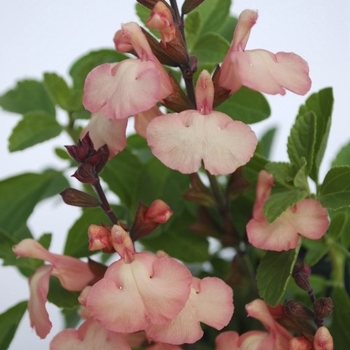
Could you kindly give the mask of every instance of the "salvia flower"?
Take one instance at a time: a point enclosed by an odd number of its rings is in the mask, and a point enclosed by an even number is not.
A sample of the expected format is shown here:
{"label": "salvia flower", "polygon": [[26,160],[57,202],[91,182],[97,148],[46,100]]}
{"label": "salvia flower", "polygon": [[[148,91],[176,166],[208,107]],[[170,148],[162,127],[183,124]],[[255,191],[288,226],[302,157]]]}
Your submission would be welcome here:
{"label": "salvia flower", "polygon": [[301,236],[311,239],[319,239],[327,232],[329,221],[326,209],[322,207],[320,203],[313,199],[303,199],[281,214],[277,219],[270,223],[266,219],[263,212],[264,204],[269,197],[271,189],[273,185],[273,176],[264,170],[259,173],[256,191],[256,200],[253,209],[253,217],[248,223],[246,227],[249,242],[254,246],[260,249],[279,251],[293,249],[298,245]]}
{"label": "salvia flower", "polygon": [[131,22],[123,25],[121,31],[117,32],[114,39],[116,47],[119,51],[128,51],[132,48],[139,58],[135,59],[126,59],[118,63],[106,63],[98,66],[89,73],[86,79],[84,88],[83,103],[86,109],[93,113],[101,113],[109,119],[123,119],[140,112],[147,110],[171,94],[173,90],[169,77],[163,67],[154,55],[150,47],[146,38],[138,24]]}
{"label": "salvia flower", "polygon": [[231,94],[238,90],[243,85],[252,89],[271,94],[285,94],[285,89],[289,90],[297,94],[303,95],[307,93],[311,86],[311,81],[309,77],[309,70],[307,62],[299,56],[293,53],[279,52],[275,54],[265,50],[260,49],[254,50],[245,50],[247,44],[251,29],[256,22],[258,16],[257,12],[250,10],[244,10],[240,15],[235,30],[231,47],[223,61],[219,79],[219,86],[229,90]]}
{"label": "salvia flower", "polygon": [[147,140],[153,154],[163,162],[168,167],[187,174],[197,172],[203,162],[204,168],[214,175],[233,173],[237,168],[247,163],[254,153],[257,143],[257,138],[249,126],[239,121],[234,121],[226,114],[213,110],[214,87],[209,73],[204,70],[199,77],[195,89],[197,110],[186,110],[178,114],[168,114],[152,120],[149,124],[147,130]]}
{"label": "salvia flower", "polygon": [[87,284],[94,279],[94,275],[91,271],[88,264],[72,257],[52,253],[47,250],[41,245],[33,239],[25,239],[12,248],[17,256],[21,257],[41,259],[50,263],[52,265],[44,265],[40,267],[30,279],[30,299],[28,303],[28,308],[32,327],[33,327],[40,338],[45,338],[51,329],[51,324],[45,307],[49,286],[49,280],[51,275],[57,277],[64,288],[70,291],[82,291]]}

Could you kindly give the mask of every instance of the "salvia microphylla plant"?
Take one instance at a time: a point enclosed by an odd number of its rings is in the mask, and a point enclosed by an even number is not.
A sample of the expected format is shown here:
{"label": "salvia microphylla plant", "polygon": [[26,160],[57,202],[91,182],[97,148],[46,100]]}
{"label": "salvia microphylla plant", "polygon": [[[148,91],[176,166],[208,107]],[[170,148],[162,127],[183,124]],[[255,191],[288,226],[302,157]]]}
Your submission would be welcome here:
{"label": "salvia microphylla plant", "polygon": [[[67,328],[55,335],[50,345],[50,349],[146,349],[150,350],[203,349],[229,350],[240,349],[313,349],[317,350],[346,349],[350,341],[349,259],[350,235],[350,146],[345,146],[336,157],[324,179],[320,179],[319,170],[330,129],[333,98],[331,88],[312,93],[301,106],[287,142],[289,162],[271,162],[268,157],[275,130],[269,130],[259,141],[249,125],[267,118],[271,111],[262,93],[283,95],[287,90],[304,96],[311,90],[308,63],[297,54],[281,52],[274,54],[263,49],[246,50],[249,35],[258,18],[257,12],[245,9],[236,20],[230,13],[230,0],[186,0],[180,9],[175,1],[138,0],[136,10],[144,26],[126,21],[114,36],[115,48],[91,52],[77,60],[70,69],[72,87],[55,73],[45,73],[43,81],[25,80],[0,97],[2,109],[24,115],[9,138],[9,151],[18,151],[57,136],[64,131],[71,135],[73,145],[54,151],[68,165],[63,169],[49,169],[39,173],[27,173],[3,180],[0,184],[1,235],[0,252],[4,265],[15,265],[29,280],[29,300],[15,305],[0,316],[1,350],[8,347],[24,312],[28,309],[31,325],[41,339],[50,334],[51,322],[46,307],[47,300],[62,309]],[[45,234],[35,241],[26,223],[37,202],[59,193],[66,204],[82,207],[81,216],[69,230],[63,255],[49,251],[51,235]],[[66,111],[68,122],[63,126],[55,119],[56,107]],[[134,120],[136,133],[125,136],[129,119]],[[70,182],[81,189],[70,188],[66,175],[75,177]],[[112,193],[118,197],[118,203],[111,204]]]}

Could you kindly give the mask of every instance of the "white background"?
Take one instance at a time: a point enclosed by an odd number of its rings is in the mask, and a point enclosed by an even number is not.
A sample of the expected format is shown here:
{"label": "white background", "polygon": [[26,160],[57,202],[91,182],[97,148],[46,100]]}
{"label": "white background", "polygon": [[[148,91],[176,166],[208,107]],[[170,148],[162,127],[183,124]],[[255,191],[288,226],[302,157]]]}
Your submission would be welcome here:
{"label": "white background", "polygon": [[[32,1],[14,0],[0,1],[0,94],[14,86],[16,80],[27,78],[35,78],[40,79],[44,71],[54,71],[66,77],[68,68],[75,59],[90,50],[111,47],[114,33],[120,28],[120,24],[135,19],[133,11],[135,1],[109,0],[100,1],[86,0],[38,0]],[[252,32],[246,49],[263,48],[273,52],[282,51],[293,51],[308,61],[313,82],[311,92],[333,85],[335,98],[334,117],[329,144],[322,170],[324,176],[331,159],[339,148],[350,140],[349,114],[350,48],[350,7],[347,0],[269,0],[236,0],[231,9],[236,14],[246,8],[259,10],[259,19]],[[18,120],[17,116],[0,111],[0,179],[26,171],[38,171],[49,165],[64,166],[54,159],[52,150],[54,145],[59,146],[70,141],[64,137],[39,145],[25,151],[9,154],[7,150],[7,138]],[[63,242],[67,229],[77,215],[77,209],[60,204],[60,197],[40,204],[28,224],[37,237],[44,232],[54,232],[52,250],[59,253],[62,249]],[[275,125],[279,126],[279,131],[273,154],[274,160],[286,160],[286,138],[300,104],[304,101],[304,98],[288,92],[286,96],[268,96],[272,110],[272,118],[252,127],[259,135],[270,126]],[[21,300],[26,300],[28,296],[27,281],[19,276],[14,268],[0,266],[0,313]],[[54,306],[48,306],[54,328],[46,340],[40,340],[30,328],[28,317],[23,318],[18,333],[9,349],[48,349],[49,340],[60,330],[61,324]]]}

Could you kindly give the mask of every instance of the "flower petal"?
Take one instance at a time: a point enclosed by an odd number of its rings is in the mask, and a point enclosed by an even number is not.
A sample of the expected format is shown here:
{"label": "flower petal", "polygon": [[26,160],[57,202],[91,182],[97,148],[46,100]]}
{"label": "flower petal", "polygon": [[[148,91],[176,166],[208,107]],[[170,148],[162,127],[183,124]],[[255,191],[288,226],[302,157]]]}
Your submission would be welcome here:
{"label": "flower petal", "polygon": [[[303,95],[307,93],[311,86],[311,81],[309,77],[309,70],[307,62],[297,55],[293,53],[280,52],[275,54],[265,50],[253,50],[242,52],[230,52],[231,65],[227,72],[222,72],[223,77],[220,85],[229,90],[233,93],[236,86],[237,82],[252,89],[271,94],[279,94],[284,95],[286,89],[298,94]],[[233,84],[234,88],[230,85]]]}
{"label": "flower petal", "polygon": [[179,114],[169,114],[152,120],[147,129],[147,141],[154,155],[158,158],[166,165],[171,168],[187,174],[198,171],[203,160],[205,168],[213,175],[233,173],[238,167],[247,163],[252,156],[256,147],[257,141],[256,137],[252,130],[245,124],[238,121],[234,121],[226,115],[220,112],[213,111],[205,116],[196,111],[190,109]]}
{"label": "flower petal", "polygon": [[61,285],[66,289],[72,291],[80,291],[94,278],[94,274],[91,271],[88,264],[70,256],[61,255],[52,253],[47,250],[41,245],[33,239],[24,239],[13,248],[13,250],[18,256],[39,259],[50,262],[53,266],[52,275],[56,276],[60,281]]}
{"label": "flower petal", "polygon": [[126,135],[127,119],[115,120],[108,119],[106,116],[101,113],[96,113],[92,115],[88,125],[84,128],[81,134],[81,138],[83,138],[87,132],[88,132],[96,150],[107,143],[109,154],[110,159],[121,151],[126,147]]}
{"label": "flower petal", "polygon": [[245,48],[249,37],[251,28],[253,27],[256,22],[259,14],[255,11],[249,10],[243,10],[239,16],[237,24],[234,33],[232,46],[232,50],[237,51],[241,50],[242,52]]}
{"label": "flower petal", "polygon": [[149,322],[156,324],[167,322],[178,314],[184,306],[189,296],[192,277],[188,269],[174,259],[166,257],[159,258],[149,253],[136,253],[132,262],[127,264],[122,260],[113,263],[107,270],[103,279],[98,282],[91,288],[87,301],[87,307],[93,317],[104,327],[116,332],[133,332],[145,329]]}
{"label": "flower petal", "polygon": [[47,296],[49,288],[49,282],[51,273],[53,268],[50,266],[43,265],[37,269],[34,275],[31,276],[29,280],[30,290],[30,298],[28,302],[28,308],[31,326],[34,328],[38,336],[42,339],[46,337],[52,328],[52,324],[49,318],[45,305],[47,301]]}
{"label": "flower petal", "polygon": [[116,64],[103,64],[93,69],[88,75],[85,82],[83,101],[84,107],[92,113],[102,112],[107,117],[111,119],[122,119],[151,108],[160,100],[166,97],[161,94],[161,76],[157,64],[152,61],[143,61],[136,59],[128,59]]}
{"label": "flower petal", "polygon": [[320,239],[326,232],[328,228],[329,222],[327,210],[321,206],[319,202],[313,199],[304,199],[295,205],[295,208],[290,208],[290,221],[294,223],[297,230],[299,234],[310,239]]}
{"label": "flower petal", "polygon": [[72,329],[66,329],[57,334],[52,340],[50,344],[50,350],[94,350],[98,349],[109,350],[131,350],[130,346],[126,342],[122,334],[112,332],[107,330],[102,327],[95,321],[92,318],[87,320],[80,326],[78,330]]}

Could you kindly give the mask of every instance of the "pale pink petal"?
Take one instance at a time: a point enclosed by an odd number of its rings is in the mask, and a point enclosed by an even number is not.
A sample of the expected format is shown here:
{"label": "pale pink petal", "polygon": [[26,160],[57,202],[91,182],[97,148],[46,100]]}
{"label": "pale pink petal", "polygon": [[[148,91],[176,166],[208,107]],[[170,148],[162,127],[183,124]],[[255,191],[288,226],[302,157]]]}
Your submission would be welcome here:
{"label": "pale pink petal", "polygon": [[134,122],[135,131],[144,138],[146,138],[147,128],[149,123],[155,118],[162,115],[163,114],[157,106],[154,106],[147,110],[134,115],[135,124]]}
{"label": "pale pink petal", "polygon": [[[249,316],[253,317],[259,320],[264,325],[268,332],[273,334],[276,342],[277,343],[285,344],[286,349],[289,341],[292,337],[288,331],[275,321],[270,312],[269,309],[264,301],[260,299],[257,299],[246,305],[246,310]],[[276,349],[280,349],[277,346]]]}
{"label": "pale pink petal", "polygon": [[310,341],[304,337],[303,336],[301,337],[294,337],[290,340],[288,350],[313,350],[313,347]]}
{"label": "pale pink petal", "polygon": [[161,90],[161,75],[156,64],[152,61],[143,61],[136,59],[128,59],[116,64],[111,64],[105,63],[93,69],[88,75],[85,82],[83,101],[84,107],[92,113],[102,112],[107,118],[114,119],[122,119],[151,108],[153,106],[164,97]]}
{"label": "pale pink petal", "polygon": [[126,342],[122,334],[112,332],[105,329],[92,319],[88,319],[80,326],[78,330],[72,329],[66,329],[57,334],[52,340],[50,344],[50,350],[94,350],[98,349],[109,350],[131,350],[130,346]]}
{"label": "pale pink petal", "polygon": [[151,324],[146,329],[147,336],[153,340],[173,344],[194,343],[202,337],[203,332],[200,326],[200,321],[219,330],[228,324],[233,314],[233,293],[231,288],[218,278],[208,277],[201,280],[194,277],[190,296],[185,306],[178,315],[169,322],[164,324],[156,325]]}
{"label": "pale pink petal", "polygon": [[95,319],[105,328],[115,332],[128,333],[139,331],[144,329],[148,323],[146,316],[145,306],[138,290],[136,282],[133,276],[132,264],[126,264],[121,260],[111,264],[107,270],[105,277],[92,286],[88,296],[86,306],[93,318]]}
{"label": "pale pink petal", "polygon": [[51,253],[33,239],[25,239],[12,248],[13,250],[18,256],[39,259],[50,262],[53,266],[52,275],[57,277],[64,288],[71,291],[80,291],[94,278],[94,274],[91,271],[88,264],[72,257]]}
{"label": "pale pink petal", "polygon": [[158,158],[166,165],[171,168],[187,174],[196,172],[200,168],[202,159],[206,169],[213,175],[232,173],[239,167],[247,163],[252,156],[256,147],[257,141],[256,137],[252,130],[245,124],[238,121],[234,121],[226,115],[220,112],[213,111],[207,115],[203,115],[197,111],[189,110],[178,114],[169,114],[153,120],[149,125],[147,131],[147,141],[154,155]]}
{"label": "pale pink petal", "polygon": [[88,132],[96,150],[102,146],[107,144],[109,152],[109,158],[112,158],[126,147],[126,130],[128,119],[115,120],[109,119],[101,113],[92,114],[91,118],[87,126],[83,130],[80,138],[83,138],[87,132]]}
{"label": "pale pink petal", "polygon": [[232,50],[237,51],[243,51],[245,48],[249,38],[251,28],[253,27],[256,22],[259,14],[255,11],[249,10],[243,10],[239,16],[238,21],[236,25],[234,33],[232,46]]}
{"label": "pale pink petal", "polygon": [[256,194],[255,201],[253,209],[253,217],[258,220],[265,220],[265,218],[263,214],[263,207],[266,201],[269,197],[270,195],[271,189],[274,183],[274,180],[272,175],[266,171],[263,170],[259,172],[256,188]]}
{"label": "pale pink petal", "polygon": [[227,331],[221,333],[216,337],[215,342],[216,345],[215,350],[238,350],[240,349],[239,344],[239,335],[237,332],[231,331]]}
{"label": "pale pink petal", "polygon": [[214,88],[212,80],[210,75],[208,71],[203,70],[200,75],[197,81],[195,89],[196,105],[198,111],[202,114],[208,114],[212,111],[213,107],[214,95]]}
{"label": "pale pink petal", "polygon": [[128,52],[132,46],[133,50],[134,49],[140,59],[144,61],[156,60],[156,59],[148,42],[146,37],[142,31],[140,26],[135,22],[129,22],[122,25],[122,29],[115,34],[114,40],[115,46],[118,51],[124,52]]}
{"label": "pale pink petal", "polygon": [[103,279],[98,282],[92,287],[87,300],[87,307],[94,318],[98,320],[100,324],[108,329],[118,332],[133,332],[145,329],[149,322],[156,324],[167,322],[178,314],[184,306],[189,296],[192,277],[188,269],[174,259],[165,257],[159,258],[149,253],[137,253],[131,263],[127,264],[122,260],[113,263],[107,270]]}
{"label": "pale pink petal", "polygon": [[299,234],[310,239],[320,239],[326,232],[328,228],[329,222],[327,210],[321,206],[319,202],[313,199],[304,199],[298,203],[293,207],[289,209],[289,221],[294,224]]}
{"label": "pale pink petal", "polygon": [[158,1],[154,6],[149,18],[146,22],[147,26],[151,28],[159,30],[161,35],[161,39],[162,43],[166,44],[168,42],[172,41],[175,37],[175,28],[172,14],[168,7],[162,1]]}
{"label": "pale pink petal", "polygon": [[279,94],[284,95],[286,89],[298,94],[303,95],[307,93],[311,86],[311,81],[308,74],[309,70],[307,62],[297,55],[293,53],[287,53],[281,52],[274,54],[265,50],[252,50],[243,52],[232,52],[230,57],[231,59],[231,66],[229,71],[221,82],[221,86],[233,92],[231,86],[231,80],[235,86],[237,80],[243,85],[255,90],[271,94]]}
{"label": "pale pink petal", "polygon": [[[196,291],[193,299],[197,312],[198,320],[218,330],[220,330],[228,324],[232,316],[234,310],[233,301],[233,291],[227,284],[220,279],[215,277],[206,277],[199,281],[198,285],[194,287]],[[214,304],[216,308],[212,308]]]}
{"label": "pale pink petal", "polygon": [[168,343],[178,345],[185,343],[194,343],[200,339],[203,335],[203,331],[198,320],[195,307],[192,302],[192,290],[189,300],[185,306],[179,314],[173,319],[167,323],[155,325],[150,323],[146,329],[147,336],[150,340]]}
{"label": "pale pink petal", "polygon": [[50,331],[52,326],[45,305],[47,301],[47,296],[49,288],[49,283],[52,267],[44,265],[38,268],[34,275],[33,274],[29,280],[30,290],[30,298],[28,302],[28,308],[31,326],[34,328],[37,334],[41,339],[45,338]]}
{"label": "pale pink petal", "polygon": [[289,223],[288,216],[285,212],[272,223],[268,223],[265,219],[259,220],[252,218],[248,223],[246,227],[247,234],[249,242],[255,247],[260,249],[278,251],[293,249],[299,244],[300,237],[294,226]]}
{"label": "pale pink petal", "polygon": [[326,327],[323,326],[317,329],[314,340],[314,349],[317,350],[333,350],[334,346],[333,339],[329,331]]}

